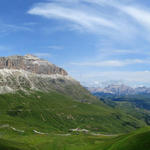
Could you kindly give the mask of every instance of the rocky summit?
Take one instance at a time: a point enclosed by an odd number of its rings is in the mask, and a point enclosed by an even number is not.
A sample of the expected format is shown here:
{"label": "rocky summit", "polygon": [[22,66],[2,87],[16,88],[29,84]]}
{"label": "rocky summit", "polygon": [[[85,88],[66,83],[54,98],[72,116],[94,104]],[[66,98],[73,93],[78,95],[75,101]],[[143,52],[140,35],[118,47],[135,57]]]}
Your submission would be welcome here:
{"label": "rocky summit", "polygon": [[36,90],[41,91],[45,91],[49,92],[51,90],[57,90],[61,88],[59,87],[63,87],[62,90],[63,91],[66,85],[71,84],[75,81],[68,75],[68,74],[65,70],[45,60],[39,58],[35,56],[28,54],[29,55],[21,56],[16,56],[18,55],[5,57],[0,57],[0,93],[5,93],[14,92],[20,90],[27,91]]}
{"label": "rocky summit", "polygon": [[17,70],[21,69],[32,73],[41,74],[45,74],[49,75],[56,74],[65,75],[63,76],[68,75],[66,71],[65,70],[61,68],[56,66],[57,65],[52,64],[49,62],[45,60],[39,58],[35,56],[28,54],[29,55],[21,56],[14,56],[4,57],[0,57],[0,69],[17,69]]}

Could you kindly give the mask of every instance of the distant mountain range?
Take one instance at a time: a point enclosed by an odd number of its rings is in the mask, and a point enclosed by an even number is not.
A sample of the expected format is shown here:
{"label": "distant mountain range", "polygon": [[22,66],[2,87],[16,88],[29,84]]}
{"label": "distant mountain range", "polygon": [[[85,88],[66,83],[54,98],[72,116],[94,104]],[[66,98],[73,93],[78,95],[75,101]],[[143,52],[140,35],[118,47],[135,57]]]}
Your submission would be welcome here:
{"label": "distant mountain range", "polygon": [[111,84],[103,88],[101,87],[87,87],[87,88],[91,93],[108,94],[119,96],[124,95],[130,95],[145,94],[150,94],[150,88],[148,87],[138,87],[134,88],[123,84]]}

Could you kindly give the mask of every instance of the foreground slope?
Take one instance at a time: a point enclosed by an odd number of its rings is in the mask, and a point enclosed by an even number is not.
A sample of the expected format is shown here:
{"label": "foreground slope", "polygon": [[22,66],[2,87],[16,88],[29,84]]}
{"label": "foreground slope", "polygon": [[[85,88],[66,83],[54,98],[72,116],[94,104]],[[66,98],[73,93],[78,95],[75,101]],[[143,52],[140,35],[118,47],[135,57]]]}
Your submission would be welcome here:
{"label": "foreground slope", "polygon": [[[2,140],[0,137],[0,150],[5,150],[3,149],[10,150],[61,150],[91,150],[150,150],[150,128],[144,128],[133,132],[129,134],[121,135],[95,135],[91,133],[87,134],[81,134],[81,133],[77,135],[71,134],[44,134],[46,135],[32,133],[30,132],[25,133],[21,133],[17,131],[14,131],[10,129],[0,129],[1,134],[3,134],[3,138]],[[4,135],[4,134],[8,133],[9,131],[9,135]]]}
{"label": "foreground slope", "polygon": [[150,127],[146,127],[148,128],[143,128],[134,132],[131,133],[127,135],[124,135],[120,137],[119,138],[108,150],[150,150]]}

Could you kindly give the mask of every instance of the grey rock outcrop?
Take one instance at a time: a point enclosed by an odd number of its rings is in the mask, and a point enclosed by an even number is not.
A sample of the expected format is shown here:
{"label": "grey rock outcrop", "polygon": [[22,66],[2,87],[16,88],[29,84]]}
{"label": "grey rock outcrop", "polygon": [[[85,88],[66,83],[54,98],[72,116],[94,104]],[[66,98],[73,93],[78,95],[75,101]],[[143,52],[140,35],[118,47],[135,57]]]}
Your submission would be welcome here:
{"label": "grey rock outcrop", "polygon": [[69,74],[65,71],[65,70],[61,68],[56,66],[57,65],[52,64],[45,60],[41,59],[38,58],[38,57],[31,55],[27,55],[23,56],[14,56],[4,57],[0,57],[0,69],[17,69],[17,70],[21,69],[32,73],[41,74],[45,74],[49,75],[56,74],[64,75],[64,76]]}

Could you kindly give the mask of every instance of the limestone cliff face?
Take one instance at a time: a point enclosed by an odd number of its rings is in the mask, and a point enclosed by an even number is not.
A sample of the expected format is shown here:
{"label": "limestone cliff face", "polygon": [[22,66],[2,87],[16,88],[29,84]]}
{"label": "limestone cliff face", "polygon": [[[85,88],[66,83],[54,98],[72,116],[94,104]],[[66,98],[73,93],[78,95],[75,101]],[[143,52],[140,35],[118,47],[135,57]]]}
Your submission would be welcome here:
{"label": "limestone cliff face", "polygon": [[50,75],[57,74],[64,75],[64,76],[68,75],[66,71],[64,69],[60,68],[53,64],[49,63],[49,62],[38,58],[38,57],[31,55],[26,55],[24,56],[14,56],[4,57],[0,57],[0,69],[17,69],[17,70],[21,69],[32,73],[41,74],[45,74]]}

